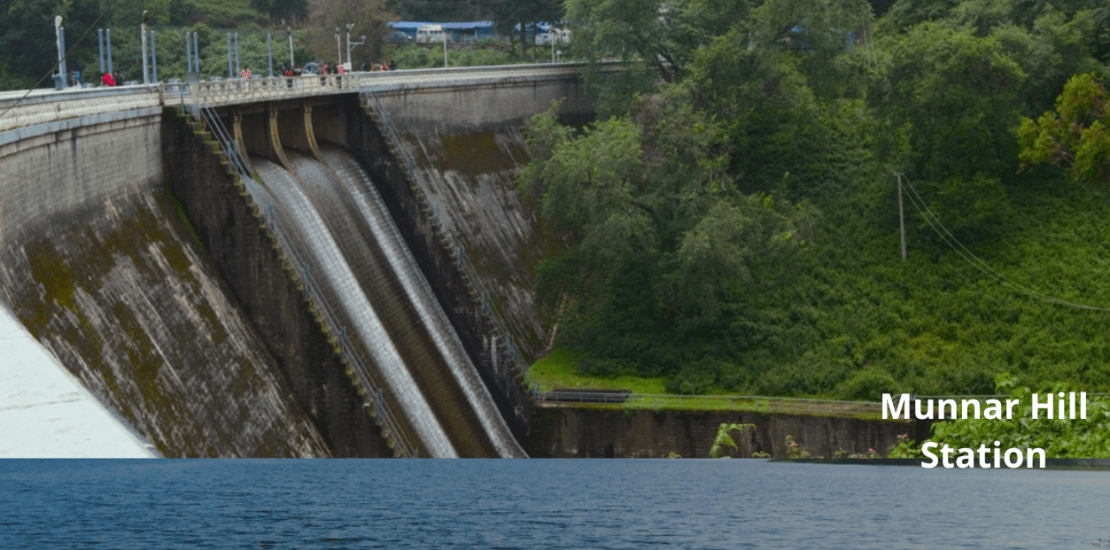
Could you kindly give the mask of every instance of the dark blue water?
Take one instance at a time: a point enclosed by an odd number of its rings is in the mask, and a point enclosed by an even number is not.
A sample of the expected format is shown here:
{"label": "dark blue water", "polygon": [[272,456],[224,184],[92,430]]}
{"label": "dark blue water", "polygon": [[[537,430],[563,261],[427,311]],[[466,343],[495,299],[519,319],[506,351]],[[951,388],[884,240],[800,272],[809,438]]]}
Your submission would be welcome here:
{"label": "dark blue water", "polygon": [[909,467],[772,463],[751,460],[565,461],[341,461],[36,461],[0,460],[0,548],[533,548],[853,548],[1091,548],[1101,539],[1110,539],[1110,473],[1024,470],[1008,471],[943,471]]}

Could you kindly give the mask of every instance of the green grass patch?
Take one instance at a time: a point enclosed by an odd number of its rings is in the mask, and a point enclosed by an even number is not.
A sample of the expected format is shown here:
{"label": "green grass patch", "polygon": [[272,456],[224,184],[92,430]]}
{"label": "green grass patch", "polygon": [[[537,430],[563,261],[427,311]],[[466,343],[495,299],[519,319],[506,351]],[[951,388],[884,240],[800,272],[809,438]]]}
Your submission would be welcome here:
{"label": "green grass patch", "polygon": [[557,388],[580,389],[626,389],[639,394],[666,394],[666,378],[646,378],[629,375],[623,375],[611,377],[598,377],[579,374],[576,367],[578,358],[575,353],[567,349],[556,348],[547,356],[537,361],[526,374],[526,379],[530,386],[537,388],[541,391],[551,391]]}
{"label": "green grass patch", "polygon": [[569,349],[557,348],[547,356],[537,361],[528,371],[526,378],[530,386],[544,392],[559,389],[599,389],[630,390],[635,394],[622,404],[561,404],[567,407],[593,409],[628,410],[726,411],[753,412],[764,414],[794,414],[798,415],[848,417],[871,420],[882,418],[878,407],[861,406],[854,403],[816,402],[774,398],[754,398],[737,395],[727,395],[720,389],[708,395],[680,395],[666,392],[666,378],[647,378],[630,375],[599,377],[581,374],[576,371],[577,355]]}

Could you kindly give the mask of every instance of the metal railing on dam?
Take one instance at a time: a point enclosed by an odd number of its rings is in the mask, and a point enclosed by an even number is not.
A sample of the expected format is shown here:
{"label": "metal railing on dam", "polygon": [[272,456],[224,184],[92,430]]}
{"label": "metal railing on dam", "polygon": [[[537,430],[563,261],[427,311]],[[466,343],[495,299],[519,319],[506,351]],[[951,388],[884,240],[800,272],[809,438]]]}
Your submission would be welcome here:
{"label": "metal railing on dam", "polygon": [[365,91],[380,92],[442,87],[507,84],[575,78],[582,73],[585,65],[576,63],[565,64],[519,65],[369,72],[308,76],[240,79],[74,89],[59,91],[45,89],[28,91],[0,92],[0,132],[67,119],[135,109],[197,105],[215,107]]}

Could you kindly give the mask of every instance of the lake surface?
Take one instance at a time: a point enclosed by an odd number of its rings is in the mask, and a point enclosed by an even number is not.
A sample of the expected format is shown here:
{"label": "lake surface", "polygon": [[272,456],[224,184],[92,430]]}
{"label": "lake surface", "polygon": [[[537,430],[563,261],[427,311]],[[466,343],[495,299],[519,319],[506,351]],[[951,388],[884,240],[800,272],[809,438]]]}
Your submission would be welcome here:
{"label": "lake surface", "polygon": [[917,467],[775,463],[756,460],[519,460],[515,461],[353,460],[281,461],[173,460],[0,460],[0,548],[511,548],[515,549],[652,548],[992,548],[1090,548],[1110,538],[1110,473],[1030,470],[927,470]]}

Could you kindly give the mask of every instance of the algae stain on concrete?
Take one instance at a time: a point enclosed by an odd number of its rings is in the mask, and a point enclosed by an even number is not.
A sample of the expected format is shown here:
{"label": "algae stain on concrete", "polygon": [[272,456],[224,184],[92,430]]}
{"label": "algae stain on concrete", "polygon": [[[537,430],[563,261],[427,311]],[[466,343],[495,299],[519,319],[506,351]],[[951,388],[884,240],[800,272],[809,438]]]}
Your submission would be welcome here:
{"label": "algae stain on concrete", "polygon": [[25,247],[32,278],[43,287],[42,302],[27,304],[28,307],[20,308],[24,312],[34,312],[30,317],[22,320],[29,329],[39,332],[45,329],[50,316],[51,303],[75,312],[73,296],[77,283],[75,272],[65,261],[49,240],[40,239],[28,243]]}
{"label": "algae stain on concrete", "polygon": [[275,369],[257,368],[270,360],[261,343],[223,295],[212,271],[197,263],[205,257],[177,218],[167,193],[152,191],[111,198],[102,205],[43,222],[43,227],[20,246],[8,246],[0,273],[1,290],[11,297],[10,304],[27,329],[57,355],[61,361],[166,456],[327,456],[326,445],[288,394]]}
{"label": "algae stain on concrete", "polygon": [[443,228],[454,237],[463,248],[463,254],[482,281],[489,305],[501,314],[526,356],[534,356],[546,343],[545,330],[533,300],[535,267],[544,256],[533,210],[521,201],[516,192],[515,177],[529,158],[521,131],[511,124],[456,132],[434,132],[404,135],[400,146],[411,154],[418,173],[413,175]]}

